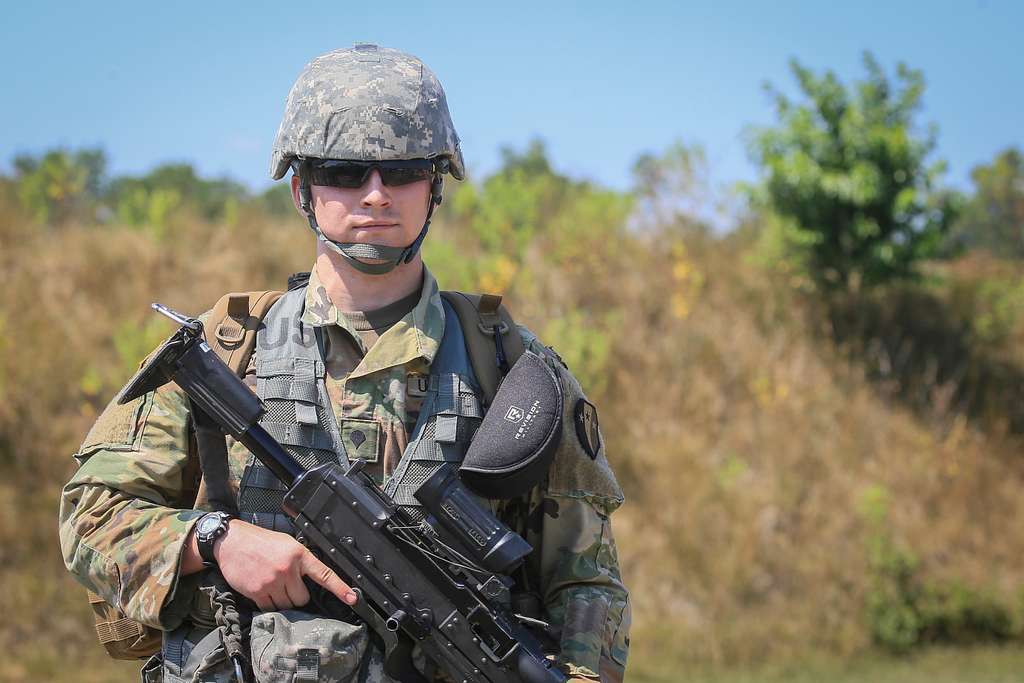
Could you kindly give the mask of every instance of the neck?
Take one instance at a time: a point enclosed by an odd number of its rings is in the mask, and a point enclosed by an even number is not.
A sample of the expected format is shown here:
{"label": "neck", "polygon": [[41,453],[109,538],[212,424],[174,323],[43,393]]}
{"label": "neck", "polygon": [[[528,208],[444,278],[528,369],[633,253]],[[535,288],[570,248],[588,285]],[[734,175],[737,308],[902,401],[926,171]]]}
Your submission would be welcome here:
{"label": "neck", "polygon": [[354,268],[342,256],[319,243],[315,267],[317,274],[324,286],[331,301],[340,312],[377,310],[407,296],[421,288],[424,266],[419,252],[409,263],[399,265],[386,274],[374,275],[364,273]]}

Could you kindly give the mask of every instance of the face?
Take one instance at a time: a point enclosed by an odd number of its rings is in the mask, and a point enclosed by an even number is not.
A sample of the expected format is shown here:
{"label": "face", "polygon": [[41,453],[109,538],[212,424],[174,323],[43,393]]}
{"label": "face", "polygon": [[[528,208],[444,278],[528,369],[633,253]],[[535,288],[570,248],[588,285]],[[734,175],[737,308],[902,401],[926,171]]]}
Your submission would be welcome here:
{"label": "face", "polygon": [[[387,246],[405,246],[413,242],[423,227],[429,207],[430,181],[424,180],[397,186],[384,185],[378,170],[374,169],[361,187],[352,189],[315,185],[311,186],[314,213],[320,229],[329,239],[343,243],[369,243]],[[294,204],[299,208],[298,178],[293,176],[291,183]]]}

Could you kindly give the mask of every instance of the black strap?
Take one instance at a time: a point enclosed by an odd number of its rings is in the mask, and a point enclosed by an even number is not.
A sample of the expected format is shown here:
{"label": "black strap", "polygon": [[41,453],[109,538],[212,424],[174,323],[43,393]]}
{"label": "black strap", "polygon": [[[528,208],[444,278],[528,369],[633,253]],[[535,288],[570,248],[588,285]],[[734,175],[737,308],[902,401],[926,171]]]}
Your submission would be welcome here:
{"label": "black strap", "polygon": [[225,435],[217,424],[198,406],[190,400],[190,411],[193,422],[199,459],[206,487],[209,504],[214,511],[225,512],[233,516],[238,516],[237,502],[229,484],[228,454]]}

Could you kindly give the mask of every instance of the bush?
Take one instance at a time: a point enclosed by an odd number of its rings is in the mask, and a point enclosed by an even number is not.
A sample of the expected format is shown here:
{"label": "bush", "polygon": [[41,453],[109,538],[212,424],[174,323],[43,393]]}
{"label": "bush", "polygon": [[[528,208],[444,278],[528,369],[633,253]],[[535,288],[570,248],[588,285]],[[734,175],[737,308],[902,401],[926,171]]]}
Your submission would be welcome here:
{"label": "bush", "polygon": [[914,120],[925,87],[922,72],[898,65],[896,82],[891,81],[870,53],[864,55],[867,78],[847,88],[830,70],[820,77],[793,60],[791,67],[805,101],[796,104],[776,90],[772,90],[779,125],[754,131],[751,151],[766,173],[763,191],[769,205],[783,220],[778,237],[803,262],[818,285],[827,290],[849,290],[913,276],[919,261],[936,254],[955,215],[954,196],[938,190],[936,184],[944,165],[927,161],[937,144],[934,131],[919,135]]}
{"label": "bush", "polygon": [[936,581],[923,578],[919,559],[910,551],[896,542],[885,524],[888,513],[888,497],[883,488],[870,487],[862,499],[862,512],[872,530],[868,538],[869,550],[870,585],[867,595],[867,612],[868,626],[875,643],[895,653],[904,653],[921,646],[931,644],[960,645],[1004,642],[1016,636],[1017,630],[1011,610],[992,593],[975,589],[958,580]]}

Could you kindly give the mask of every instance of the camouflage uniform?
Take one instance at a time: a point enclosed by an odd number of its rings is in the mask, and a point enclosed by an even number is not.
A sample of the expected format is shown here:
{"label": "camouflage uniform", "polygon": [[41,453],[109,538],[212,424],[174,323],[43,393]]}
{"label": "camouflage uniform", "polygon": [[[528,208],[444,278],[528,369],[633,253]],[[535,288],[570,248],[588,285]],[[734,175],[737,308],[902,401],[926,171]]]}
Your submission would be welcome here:
{"label": "camouflage uniform", "polygon": [[[195,599],[197,575],[179,577],[179,561],[188,533],[206,506],[201,497],[194,509],[186,509],[184,473],[189,470],[186,429],[187,403],[183,393],[172,383],[125,405],[106,407],[75,456],[82,466],[63,491],[60,515],[61,546],[68,569],[85,585],[138,621],[166,630],[177,628],[188,616]],[[565,430],[548,479],[515,508],[498,510],[534,547],[527,573],[542,599],[546,616],[561,635],[561,659],[573,675],[621,681],[626,659],[630,619],[628,595],[621,578],[608,516],[622,503],[622,495],[601,449],[591,458],[573,430],[573,407],[583,393],[564,365],[525,328],[520,329],[527,348],[547,359],[561,379],[565,393]],[[408,440],[418,407],[417,385],[428,371],[444,330],[444,314],[436,281],[426,270],[419,304],[367,349],[344,315],[333,306],[314,272],[307,288],[303,321],[325,329],[329,395],[344,436],[360,432],[360,439],[346,437],[346,445],[359,443],[354,455],[377,461],[376,476],[385,477],[395,466]],[[228,439],[230,482],[235,491],[250,454],[241,444]]]}
{"label": "camouflage uniform", "polygon": [[[322,55],[309,63],[292,88],[273,149],[270,172],[278,180],[291,166],[299,176],[299,201],[317,238],[363,272],[384,273],[413,256],[426,234],[431,210],[440,201],[443,173],[463,179],[464,163],[443,90],[435,75],[417,58],[395,50],[360,45]],[[61,507],[61,544],[66,564],[79,581],[138,621],[169,631],[200,620],[194,610],[201,574],[179,577],[180,555],[191,528],[208,506],[202,495],[191,510],[189,473],[195,469],[187,450],[187,401],[175,385],[169,384],[126,405],[106,407],[76,455],[82,467],[64,489]],[[546,481],[523,500],[503,503],[495,510],[535,547],[524,573],[529,589],[540,594],[544,615],[560,635],[561,658],[571,674],[613,682],[622,680],[628,645],[629,605],[618,567],[608,516],[622,503],[622,494],[607,463],[594,420],[585,448],[573,425],[582,390],[564,365],[525,328],[520,330],[527,348],[545,358],[561,379],[566,394],[563,438]],[[442,339],[445,315],[435,280],[426,272],[418,305],[367,348],[350,321],[334,307],[314,274],[306,290],[303,323],[326,329],[327,392],[349,455],[375,460],[371,471],[380,481],[392,472],[407,444],[423,394],[422,385]],[[421,159],[435,160],[430,209],[418,239],[404,248],[331,242],[320,230],[311,203],[309,165],[324,159],[370,162]],[[317,628],[285,612],[260,615],[253,623],[253,640],[266,630]],[[229,439],[229,482],[236,495],[243,471],[251,456],[243,446]],[[255,385],[252,365],[246,382]]]}

